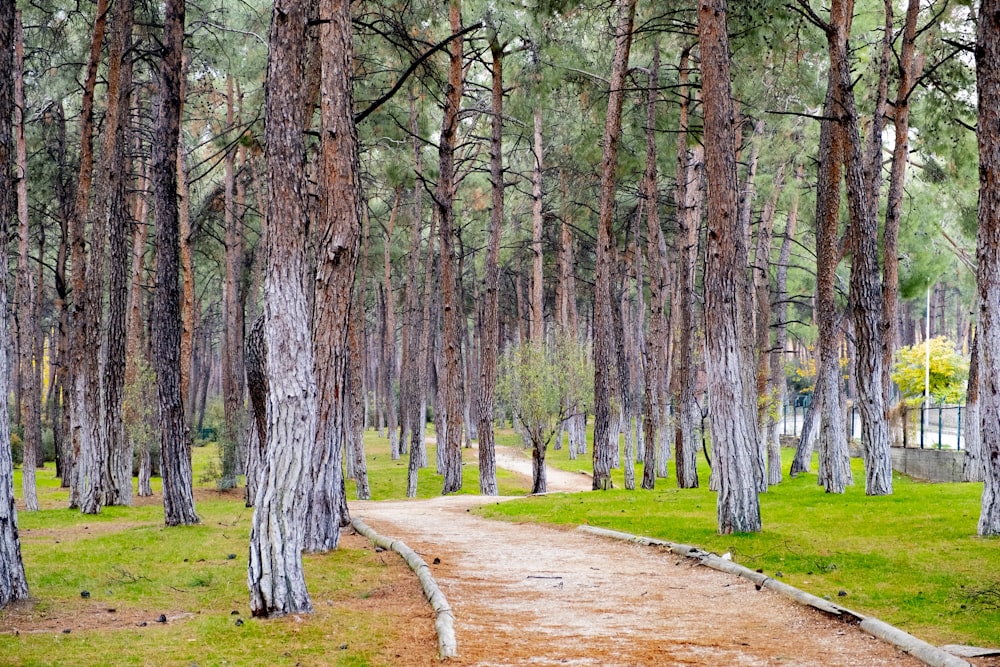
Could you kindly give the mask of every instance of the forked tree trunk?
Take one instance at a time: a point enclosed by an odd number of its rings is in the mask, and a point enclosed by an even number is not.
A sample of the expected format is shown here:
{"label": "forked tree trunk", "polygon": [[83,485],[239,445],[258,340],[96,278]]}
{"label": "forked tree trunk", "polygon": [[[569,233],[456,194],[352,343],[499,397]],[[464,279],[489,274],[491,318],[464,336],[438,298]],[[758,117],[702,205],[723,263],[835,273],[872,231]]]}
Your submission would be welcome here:
{"label": "forked tree trunk", "polygon": [[[352,312],[353,289],[358,261],[361,230],[361,207],[357,136],[353,118],[351,17],[349,0],[320,0],[320,15],[329,20],[320,26],[321,66],[320,217],[318,224],[316,295],[312,331],[315,360],[314,371],[318,396],[316,436],[312,459],[311,497],[306,518],[305,549],[316,553],[337,548],[341,526],[347,518],[343,513],[345,507],[343,467],[346,399],[345,393],[349,359],[348,329]],[[390,415],[390,433],[395,436],[394,410],[387,394],[386,401]],[[393,322],[387,336],[396,336]],[[395,344],[389,364],[394,365]],[[391,297],[387,296],[387,310],[391,309]]]}
{"label": "forked tree trunk", "polygon": [[[440,288],[442,309],[444,374],[439,377],[447,426],[444,440],[438,439],[438,447],[443,449],[443,494],[456,492],[462,488],[462,462],[461,441],[463,429],[461,335],[462,307],[459,297],[459,278],[455,274],[457,263],[454,245],[456,232],[454,205],[455,187],[455,152],[463,83],[463,44],[461,39],[453,39],[449,47],[449,73],[439,148],[439,178],[435,199],[439,215],[441,251]],[[449,0],[449,20],[453,34],[460,32],[462,23],[461,12],[461,0]]]}
{"label": "forked tree trunk", "polygon": [[[14,201],[12,195],[15,185],[13,181],[14,153],[12,120],[14,112],[13,88],[14,68],[14,2],[0,3],[0,256],[8,257],[9,222],[13,217]],[[13,484],[13,464],[11,454],[9,412],[4,408],[0,413],[0,609],[11,602],[27,598],[28,590],[21,553]],[[8,341],[7,271],[0,271],[0,340]],[[0,396],[8,397],[9,371],[8,354],[0,349]]]}
{"label": "forked tree trunk", "polygon": [[181,338],[180,249],[181,245],[177,190],[178,156],[181,102],[181,65],[185,8],[184,0],[167,0],[161,64],[159,74],[159,104],[154,126],[154,137],[151,168],[157,243],[156,264],[156,287],[153,306],[152,345],[157,382],[165,522],[169,526],[194,524],[199,521],[194,504],[190,449],[182,399]]}
{"label": "forked tree trunk", "polygon": [[983,0],[980,7],[976,54],[978,102],[978,141],[980,161],[980,192],[977,249],[977,275],[979,306],[979,360],[981,439],[984,481],[978,532],[982,536],[1000,535],[1000,0]]}
{"label": "forked tree trunk", "polygon": [[311,602],[305,585],[301,556],[305,543],[305,517],[312,490],[310,475],[317,421],[317,399],[308,293],[306,287],[308,234],[304,138],[305,105],[301,99],[309,0],[279,0],[274,6],[270,31],[265,114],[265,153],[267,157],[268,205],[268,254],[265,287],[264,330],[268,372],[267,411],[268,422],[264,474],[255,502],[250,541],[248,573],[251,612],[256,617],[311,611]]}
{"label": "forked tree trunk", "polygon": [[594,358],[595,362],[594,405],[595,418],[593,460],[593,490],[606,490],[612,487],[610,472],[617,447],[617,433],[612,430],[612,387],[613,367],[616,363],[613,337],[612,266],[617,256],[613,232],[617,157],[625,84],[635,10],[635,0],[619,0],[615,4],[617,16],[606,120],[603,137],[603,150],[601,166],[599,214],[596,256],[597,270],[594,301]]}
{"label": "forked tree trunk", "polygon": [[698,31],[702,65],[706,164],[708,188],[708,243],[705,281],[706,363],[708,379],[714,471],[719,475],[718,524],[720,533],[758,532],[761,528],[756,461],[759,454],[754,386],[747,386],[753,362],[746,341],[750,337],[747,276],[748,249],[737,215],[738,203],[735,153],[735,122],[731,91],[725,0],[698,0]]}
{"label": "forked tree trunk", "polygon": [[[882,320],[882,289],[878,261],[878,187],[881,181],[882,119],[885,112],[885,92],[889,36],[882,55],[878,100],[870,129],[868,155],[864,155],[859,116],[856,108],[848,49],[848,39],[853,0],[839,0],[833,4],[829,33],[831,70],[836,78],[841,105],[840,114],[846,135],[845,170],[848,207],[850,212],[852,261],[850,283],[850,297],[857,353],[855,376],[857,381],[865,462],[867,496],[892,494],[892,476],[887,397],[883,387]],[[835,12],[840,1],[845,5],[841,13]]]}

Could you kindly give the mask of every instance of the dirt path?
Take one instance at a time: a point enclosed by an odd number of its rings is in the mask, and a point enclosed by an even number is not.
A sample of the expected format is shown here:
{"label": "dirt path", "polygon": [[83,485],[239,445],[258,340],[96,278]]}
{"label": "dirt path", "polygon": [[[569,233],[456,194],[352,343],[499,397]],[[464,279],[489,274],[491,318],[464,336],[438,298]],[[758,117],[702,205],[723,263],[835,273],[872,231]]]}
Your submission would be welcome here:
{"label": "dirt path", "polygon": [[[460,665],[740,665],[907,666],[921,663],[848,625],[796,605],[749,582],[694,565],[680,557],[643,547],[546,526],[488,521],[470,513],[472,506],[501,500],[471,496],[454,496],[422,501],[352,503],[352,512],[382,534],[403,539],[426,560],[455,612]],[[569,473],[549,477],[549,489],[590,488],[589,477]],[[530,474],[530,460],[517,461],[520,452],[504,450],[498,454],[498,465]]]}

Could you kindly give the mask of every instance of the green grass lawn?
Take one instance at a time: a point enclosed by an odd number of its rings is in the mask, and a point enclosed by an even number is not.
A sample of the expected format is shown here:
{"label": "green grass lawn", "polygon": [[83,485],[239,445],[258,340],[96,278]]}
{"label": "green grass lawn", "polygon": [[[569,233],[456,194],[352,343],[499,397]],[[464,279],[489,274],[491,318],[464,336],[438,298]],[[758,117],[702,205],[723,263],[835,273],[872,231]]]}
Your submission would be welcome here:
{"label": "green grass lawn", "polygon": [[[37,473],[41,512],[19,512],[23,556],[32,599],[31,609],[0,613],[0,664],[7,665],[313,665],[397,665],[402,658],[386,653],[410,624],[403,608],[393,616],[369,600],[392,599],[399,591],[392,577],[402,574],[413,587],[419,611],[431,618],[416,583],[401,560],[376,553],[358,538],[353,547],[305,557],[306,576],[316,613],[301,619],[256,620],[249,617],[246,564],[252,509],[246,508],[242,488],[227,492],[215,491],[211,472],[217,468],[217,449],[212,445],[192,449],[200,526],[164,528],[159,479],[152,480],[156,503],[104,508],[99,515],[86,516],[68,508],[68,490],[60,489],[52,464]],[[390,460],[388,441],[370,435],[366,448],[373,498],[382,499],[405,496],[406,458]],[[421,498],[440,494],[443,479],[431,470],[422,470],[418,490]],[[500,473],[502,493],[525,494],[530,482],[509,473]],[[478,468],[465,451],[463,492],[478,493]],[[21,475],[15,471],[15,495],[20,498]],[[432,639],[425,650],[431,659],[437,650]],[[161,613],[169,622],[156,622]]]}
{"label": "green grass lawn", "polygon": [[[896,474],[892,497],[865,497],[862,462],[853,461],[855,484],[842,496],[826,494],[818,485],[815,473],[784,481],[760,497],[764,531],[757,535],[717,535],[716,494],[707,489],[709,469],[701,456],[699,472],[702,488],[678,491],[673,477],[657,480],[656,491],[624,491],[622,469],[612,471],[616,490],[571,495],[557,494],[486,506],[480,510],[487,517],[566,524],[589,524],[698,546],[721,554],[728,550],[736,561],[818,595],[827,596],[843,606],[881,618],[931,642],[1000,646],[1000,540],[978,538],[976,533],[982,484],[922,484]],[[590,453],[571,462],[565,449],[548,453],[548,464],[571,471],[591,469]],[[784,450],[784,470],[789,468],[793,451]],[[637,484],[641,479],[641,464],[636,471]]]}

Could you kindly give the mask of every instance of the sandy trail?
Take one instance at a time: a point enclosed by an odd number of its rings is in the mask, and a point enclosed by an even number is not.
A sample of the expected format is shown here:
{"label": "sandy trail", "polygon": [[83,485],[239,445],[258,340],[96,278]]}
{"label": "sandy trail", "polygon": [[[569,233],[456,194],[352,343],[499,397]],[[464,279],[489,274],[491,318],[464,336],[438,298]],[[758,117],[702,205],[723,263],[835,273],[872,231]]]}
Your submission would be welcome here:
{"label": "sandy trail", "polygon": [[[848,625],[792,603],[745,580],[703,568],[670,553],[547,526],[488,521],[470,513],[472,507],[502,499],[471,496],[451,496],[422,501],[352,502],[352,513],[384,535],[403,539],[426,560],[455,612],[459,656],[457,665],[800,665],[846,666],[921,665],[918,661]],[[589,476],[550,470],[549,487],[551,491],[590,489]],[[515,450],[500,448],[497,465],[530,475],[531,462]]]}

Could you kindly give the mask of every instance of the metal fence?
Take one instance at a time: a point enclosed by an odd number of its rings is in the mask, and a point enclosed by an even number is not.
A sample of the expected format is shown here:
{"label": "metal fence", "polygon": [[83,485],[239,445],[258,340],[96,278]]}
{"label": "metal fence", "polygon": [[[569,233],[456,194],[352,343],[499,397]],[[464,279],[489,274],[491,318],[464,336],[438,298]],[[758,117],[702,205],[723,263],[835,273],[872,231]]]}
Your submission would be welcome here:
{"label": "metal fence", "polygon": [[[964,405],[953,405],[936,404],[929,406],[909,407],[897,404],[891,411],[891,430],[895,445],[909,448],[962,450],[963,426],[967,411]],[[783,408],[782,435],[799,437],[809,407],[807,397],[799,397],[792,401],[786,402]],[[861,420],[859,408],[850,401],[847,413],[847,427],[850,438],[861,438]]]}

